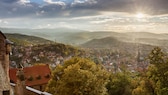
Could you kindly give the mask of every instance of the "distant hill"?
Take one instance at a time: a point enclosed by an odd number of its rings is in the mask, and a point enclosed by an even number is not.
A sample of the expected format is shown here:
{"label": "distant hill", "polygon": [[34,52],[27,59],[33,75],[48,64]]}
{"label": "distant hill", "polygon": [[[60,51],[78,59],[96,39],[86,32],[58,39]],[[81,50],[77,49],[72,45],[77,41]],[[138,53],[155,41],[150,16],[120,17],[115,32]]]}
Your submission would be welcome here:
{"label": "distant hill", "polygon": [[127,32],[129,33],[124,33],[127,35],[134,38],[148,38],[161,39],[167,39],[168,41],[168,35],[163,33],[161,34],[152,33],[148,32]]}
{"label": "distant hill", "polygon": [[126,43],[120,41],[113,37],[107,37],[99,39],[94,39],[90,41],[89,41],[82,45],[83,47],[94,48],[108,48],[112,47],[114,47],[112,48],[117,47],[124,44]]}
{"label": "distant hill", "polygon": [[10,40],[16,44],[17,45],[32,45],[30,44],[34,45],[38,44],[42,44],[55,43],[53,41],[47,40],[43,38],[32,36],[25,35],[21,34],[13,34],[5,33],[5,34],[9,40]]}
{"label": "distant hill", "polygon": [[90,48],[103,49],[107,49],[118,50],[122,52],[131,53],[136,53],[138,49],[140,50],[144,50],[142,52],[146,53],[145,54],[149,52],[154,46],[149,45],[145,44],[140,44],[134,43],[124,42],[120,40],[116,39],[118,38],[110,37],[107,37],[99,39],[94,39],[83,44],[81,46],[85,48]]}
{"label": "distant hill", "polygon": [[4,33],[17,33],[31,36],[35,36],[46,39],[53,41],[55,41],[61,43],[73,45],[80,45],[85,43],[94,39],[99,39],[107,37],[115,37],[115,38],[120,40],[121,41],[135,43],[139,43],[152,45],[163,46],[168,46],[165,42],[168,41],[168,34],[160,34],[145,32],[128,32],[122,33],[111,31],[95,31],[91,32],[78,29],[59,28],[53,29],[25,29],[5,28],[1,28],[0,30]]}
{"label": "distant hill", "polygon": [[[76,29],[63,28],[47,29],[27,29],[11,28],[0,28],[0,30],[4,33],[10,33],[14,34],[14,33],[27,35],[32,36],[34,36],[46,39],[53,41],[56,41],[61,43],[70,44],[75,44],[81,41],[81,39],[80,41],[76,35],[81,32],[87,32],[87,31]],[[76,38],[78,39],[79,40],[76,40]]]}
{"label": "distant hill", "polygon": [[[60,56],[64,57],[75,56],[79,56],[84,54],[85,53],[84,50],[79,49],[70,45],[66,45],[61,43],[58,43],[48,40],[38,37],[25,35],[21,34],[10,34],[6,33],[5,35],[6,35],[8,39],[15,43],[15,46],[12,51],[12,55],[10,57],[11,60],[17,62],[15,63],[20,63],[22,62],[27,63],[33,65],[35,63],[52,63],[56,62],[57,58]],[[42,55],[42,56],[39,55],[43,54]]]}
{"label": "distant hill", "polygon": [[162,47],[167,47],[168,45],[168,40],[166,39],[162,39],[148,38],[140,38],[136,39],[138,43],[148,44],[157,46]]}
{"label": "distant hill", "polygon": [[46,50],[50,51],[54,51],[63,55],[70,54],[78,51],[79,50],[75,47],[69,45],[61,44],[63,43],[58,43],[48,40],[38,37],[25,35],[21,34],[10,34],[6,33],[5,35],[6,35],[8,39],[15,43],[17,45],[27,46],[28,45],[33,45],[33,49],[35,52],[39,52],[44,50],[48,51]]}

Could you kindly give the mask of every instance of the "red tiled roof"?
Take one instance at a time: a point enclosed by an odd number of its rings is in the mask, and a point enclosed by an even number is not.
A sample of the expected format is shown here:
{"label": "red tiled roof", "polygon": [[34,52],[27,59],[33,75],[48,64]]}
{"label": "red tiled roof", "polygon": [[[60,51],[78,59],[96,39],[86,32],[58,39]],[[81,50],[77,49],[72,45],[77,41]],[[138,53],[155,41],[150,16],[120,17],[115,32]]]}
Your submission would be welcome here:
{"label": "red tiled roof", "polygon": [[[27,86],[33,86],[47,84],[50,79],[51,73],[51,72],[48,65],[36,65],[38,66],[28,67],[23,68],[25,79],[26,77],[25,81],[26,80],[25,82]],[[9,76],[11,81],[15,83],[16,83],[17,79],[16,77],[16,73],[17,69],[15,68],[11,68],[9,71]]]}

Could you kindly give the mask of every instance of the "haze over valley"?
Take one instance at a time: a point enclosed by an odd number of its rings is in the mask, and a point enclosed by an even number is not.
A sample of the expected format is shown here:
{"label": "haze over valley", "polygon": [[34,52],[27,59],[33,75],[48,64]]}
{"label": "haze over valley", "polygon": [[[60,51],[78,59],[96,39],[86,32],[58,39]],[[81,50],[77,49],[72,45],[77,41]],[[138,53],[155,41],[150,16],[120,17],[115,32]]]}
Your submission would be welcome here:
{"label": "haze over valley", "polygon": [[2,28],[1,30],[5,33],[13,34],[18,33],[16,34],[21,34],[26,35],[39,37],[50,40],[51,41],[67,44],[79,46],[92,40],[104,38],[109,37],[113,37],[119,40],[119,41],[133,43],[138,43],[150,45],[157,46],[168,46],[168,42],[167,44],[168,38],[168,34],[164,33],[159,34],[147,32],[132,32],[120,33],[113,31],[96,31],[92,32],[83,30],[71,29],[66,28],[50,29],[25,29],[7,28]]}

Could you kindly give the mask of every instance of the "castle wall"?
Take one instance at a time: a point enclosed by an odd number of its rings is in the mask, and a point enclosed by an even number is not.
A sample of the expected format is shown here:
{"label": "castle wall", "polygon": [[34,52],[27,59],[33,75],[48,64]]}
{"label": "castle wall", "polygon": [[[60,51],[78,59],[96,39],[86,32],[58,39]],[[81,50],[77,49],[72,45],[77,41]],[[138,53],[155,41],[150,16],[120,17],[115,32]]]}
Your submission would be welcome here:
{"label": "castle wall", "polygon": [[[4,93],[6,93],[10,92],[11,87],[10,86],[8,79],[8,77],[7,77],[4,69],[2,65],[2,63],[0,60],[0,85],[1,83],[0,88],[0,95],[5,95]],[[10,95],[11,94],[6,94],[6,95]]]}
{"label": "castle wall", "polygon": [[8,74],[9,70],[9,54],[7,54],[6,44],[5,40],[6,42],[6,38],[2,32],[0,32],[0,95],[11,95],[11,93],[12,95],[11,90],[12,92],[9,79],[9,72]]}
{"label": "castle wall", "polygon": [[1,34],[0,37],[0,60],[2,63],[3,64],[4,64],[5,56],[5,50],[6,52],[5,43],[5,39]]}

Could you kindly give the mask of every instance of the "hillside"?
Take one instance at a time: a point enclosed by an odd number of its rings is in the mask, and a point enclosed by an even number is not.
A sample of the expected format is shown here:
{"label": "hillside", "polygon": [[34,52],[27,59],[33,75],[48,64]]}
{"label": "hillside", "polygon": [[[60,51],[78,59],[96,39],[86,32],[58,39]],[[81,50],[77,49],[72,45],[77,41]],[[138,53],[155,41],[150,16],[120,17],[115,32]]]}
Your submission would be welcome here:
{"label": "hillside", "polygon": [[114,47],[112,48],[117,47],[123,44],[124,43],[120,41],[115,38],[111,37],[106,37],[104,38],[98,39],[94,39],[90,41],[89,41],[81,46],[84,46],[82,47],[95,48],[108,48],[112,47]]}
{"label": "hillside", "polygon": [[25,35],[21,34],[13,34],[5,33],[6,37],[17,45],[25,45],[23,46],[30,45],[42,44],[55,43],[53,41],[47,40],[43,38],[32,36]]}
{"label": "hillside", "polygon": [[145,54],[151,50],[154,46],[149,45],[145,44],[140,44],[134,43],[124,42],[120,40],[116,39],[118,38],[110,37],[107,37],[99,39],[94,39],[85,43],[85,44],[80,45],[85,48],[91,48],[96,49],[94,48],[99,49],[106,49],[119,50],[121,52],[129,53],[133,54],[133,53],[137,52],[138,49],[145,53]]}
{"label": "hillside", "polygon": [[136,43],[140,43],[152,45],[163,46],[168,46],[165,42],[168,41],[168,34],[158,34],[146,32],[130,32],[120,33],[112,31],[94,31],[92,32],[75,29],[62,28],[50,29],[24,29],[6,28],[1,28],[1,30],[5,33],[17,33],[27,35],[31,35],[42,38],[54,41],[61,43],[73,45],[80,45],[85,43],[93,39],[98,39],[108,37],[114,37],[122,41],[127,42]]}
{"label": "hillside", "polygon": [[[7,37],[9,39],[15,43],[15,44],[12,49],[12,54],[9,59],[15,63],[21,63],[25,66],[34,65],[36,63],[45,63],[50,64],[58,62],[59,60],[63,60],[69,57],[74,56],[79,56],[84,54],[85,52],[82,50],[72,46],[63,44],[61,43],[57,43],[41,38],[33,36],[29,36],[21,34],[5,34]],[[12,67],[14,67],[17,65],[13,64]]]}
{"label": "hillside", "polygon": [[146,44],[155,45],[161,47],[167,47],[168,45],[168,40],[166,39],[162,39],[148,38],[137,38],[139,39],[135,39],[140,43]]}

